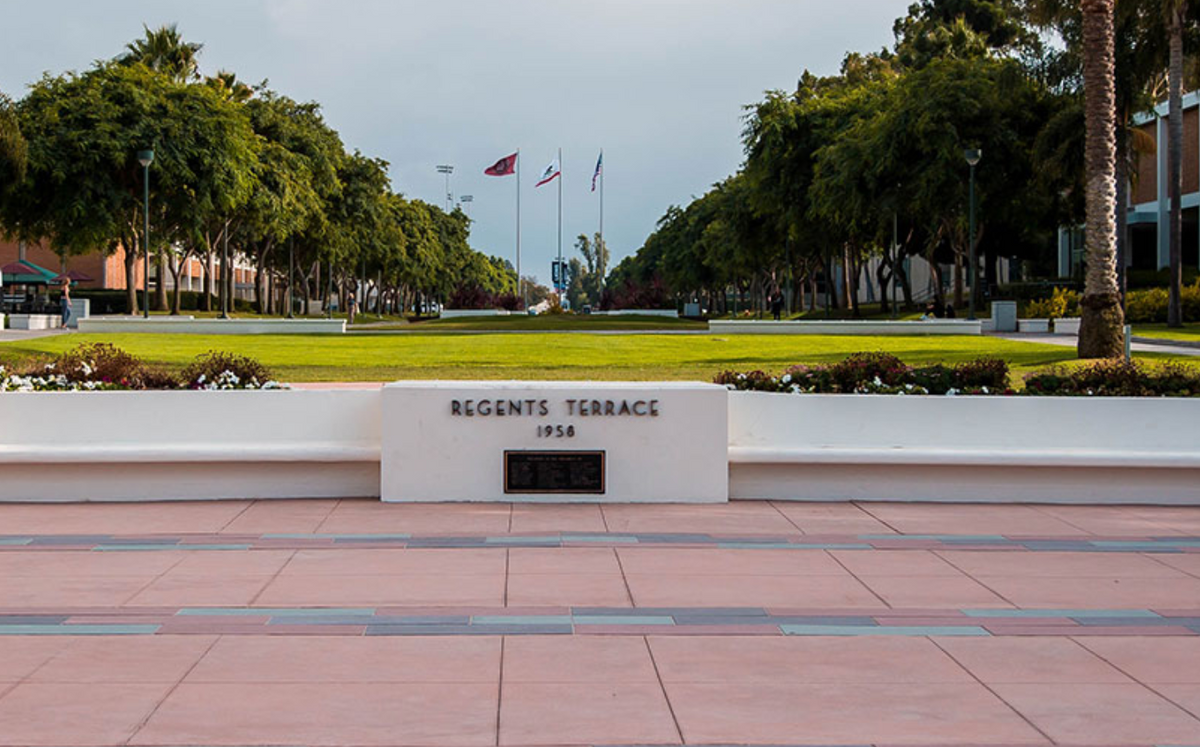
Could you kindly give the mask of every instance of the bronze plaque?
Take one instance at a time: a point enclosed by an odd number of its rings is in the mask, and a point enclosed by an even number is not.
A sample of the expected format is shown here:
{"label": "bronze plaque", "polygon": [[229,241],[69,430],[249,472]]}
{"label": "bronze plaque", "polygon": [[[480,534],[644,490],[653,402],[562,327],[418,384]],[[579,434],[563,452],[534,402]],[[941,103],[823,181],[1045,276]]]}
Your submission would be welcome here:
{"label": "bronze plaque", "polygon": [[582,494],[605,494],[605,451],[504,451],[504,492],[508,494],[536,494],[543,493]]}

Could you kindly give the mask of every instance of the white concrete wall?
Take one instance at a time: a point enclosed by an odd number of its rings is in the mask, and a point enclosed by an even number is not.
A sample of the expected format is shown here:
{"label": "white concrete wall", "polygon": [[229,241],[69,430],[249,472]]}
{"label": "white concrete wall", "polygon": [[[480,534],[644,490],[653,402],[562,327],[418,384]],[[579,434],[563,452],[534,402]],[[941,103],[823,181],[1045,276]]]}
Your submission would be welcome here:
{"label": "white concrete wall", "polygon": [[470,317],[483,317],[508,316],[514,313],[503,309],[442,309],[439,313],[440,318],[447,319]]}
{"label": "white concrete wall", "polygon": [[805,335],[895,335],[899,336],[918,335],[979,335],[983,332],[981,322],[962,319],[935,319],[926,321],[851,320],[814,320],[792,321],[754,320],[713,320],[709,322],[710,332],[725,334],[782,334]]}
{"label": "white concrete wall", "polygon": [[11,314],[9,318],[9,328],[25,330],[41,330],[61,328],[61,314]]}
{"label": "white concrete wall", "polygon": [[963,501],[1014,502],[1200,503],[1200,447],[1193,436],[1200,414],[1200,399],[989,397],[911,397],[872,395],[798,395],[730,392],[730,487],[732,499]]}
{"label": "white concrete wall", "polygon": [[[393,500],[511,500],[530,496],[503,496],[499,456],[503,449],[603,449],[609,452],[606,496],[539,496],[539,500],[630,501],[738,499],[1200,504],[1200,445],[1193,434],[1200,419],[1200,399],[984,397],[907,397],[876,395],[795,395],[735,392],[700,384],[600,384],[588,382],[413,382],[381,390],[177,392],[0,393],[0,501],[118,501],[385,496]],[[498,396],[612,399],[658,397],[659,418],[546,417],[448,422],[446,396]],[[574,439],[537,438],[534,428],[544,423],[574,424]],[[729,405],[712,409],[712,396]]]}
{"label": "white concrete wall", "polygon": [[[716,385],[692,383],[536,382],[400,382],[384,386],[382,497],[387,502],[456,501],[583,502],[622,503],[665,502],[711,503],[727,501],[727,390]],[[604,451],[604,490],[602,494],[504,492],[505,451]],[[508,402],[521,402],[522,410],[514,415]],[[579,408],[579,401],[587,401],[587,415]],[[548,426],[554,430],[548,437],[541,430]],[[497,402],[502,402],[505,413],[500,416]],[[599,402],[601,414],[593,412]]]}
{"label": "white concrete wall", "polygon": [[121,501],[199,499],[346,497],[379,495],[379,393],[375,391],[207,391],[0,393],[0,501]]}
{"label": "white concrete wall", "polygon": [[346,320],[336,319],[194,319],[190,317],[159,317],[147,319],[138,317],[95,317],[80,320],[79,327],[80,332],[103,333],[132,333],[239,334],[340,334],[345,332]]}
{"label": "white concrete wall", "polygon": [[677,310],[671,309],[621,309],[617,310],[604,310],[604,311],[592,310],[593,315],[624,316],[629,315],[650,316],[659,317],[678,318],[679,314]]}

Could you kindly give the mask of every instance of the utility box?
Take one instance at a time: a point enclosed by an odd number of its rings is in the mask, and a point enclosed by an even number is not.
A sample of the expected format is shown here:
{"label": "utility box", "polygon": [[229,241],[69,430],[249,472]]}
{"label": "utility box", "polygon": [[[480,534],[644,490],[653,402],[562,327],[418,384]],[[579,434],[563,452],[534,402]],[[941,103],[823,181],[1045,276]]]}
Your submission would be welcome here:
{"label": "utility box", "polygon": [[991,315],[994,332],[1017,332],[1017,302],[1013,301],[993,301],[991,304]]}

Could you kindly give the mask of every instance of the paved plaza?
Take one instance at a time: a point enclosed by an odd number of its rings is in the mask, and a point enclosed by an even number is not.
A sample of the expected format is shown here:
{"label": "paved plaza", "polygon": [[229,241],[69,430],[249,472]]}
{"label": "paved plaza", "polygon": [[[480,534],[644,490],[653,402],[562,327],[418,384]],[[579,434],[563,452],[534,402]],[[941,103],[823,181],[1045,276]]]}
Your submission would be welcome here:
{"label": "paved plaza", "polygon": [[372,500],[0,506],[0,745],[923,745],[1200,745],[1200,508],[736,503],[714,506],[385,505]]}

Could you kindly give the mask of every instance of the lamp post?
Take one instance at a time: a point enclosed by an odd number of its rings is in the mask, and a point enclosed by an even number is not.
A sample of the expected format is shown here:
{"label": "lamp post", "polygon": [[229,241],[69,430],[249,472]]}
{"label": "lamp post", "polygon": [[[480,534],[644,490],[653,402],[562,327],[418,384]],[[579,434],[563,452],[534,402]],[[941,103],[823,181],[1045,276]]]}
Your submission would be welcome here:
{"label": "lamp post", "polygon": [[977,263],[975,241],[975,167],[979,163],[982,154],[981,149],[973,148],[964,150],[964,157],[969,166],[970,171],[969,182],[969,233],[968,237],[969,257],[968,281],[969,285],[969,308],[968,319],[974,321],[976,316]]}
{"label": "lamp post", "polygon": [[138,152],[137,158],[144,171],[144,223],[143,244],[144,264],[144,318],[149,319],[149,270],[150,266],[149,257],[150,246],[149,241],[149,167],[154,161],[154,150],[147,149]]}
{"label": "lamp post", "polygon": [[436,166],[436,171],[445,175],[445,179],[446,213],[452,212],[452,206],[453,198],[450,189],[450,175],[453,173],[455,166],[446,164]]}
{"label": "lamp post", "polygon": [[462,195],[460,198],[460,202],[466,206],[466,211],[469,219],[469,207],[473,200],[473,195]]}

